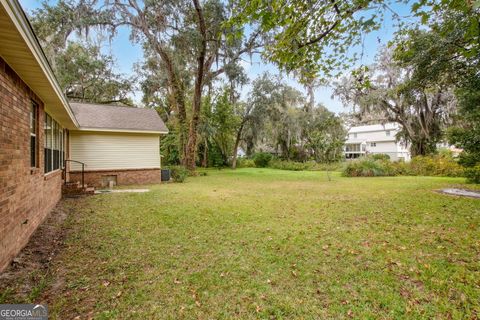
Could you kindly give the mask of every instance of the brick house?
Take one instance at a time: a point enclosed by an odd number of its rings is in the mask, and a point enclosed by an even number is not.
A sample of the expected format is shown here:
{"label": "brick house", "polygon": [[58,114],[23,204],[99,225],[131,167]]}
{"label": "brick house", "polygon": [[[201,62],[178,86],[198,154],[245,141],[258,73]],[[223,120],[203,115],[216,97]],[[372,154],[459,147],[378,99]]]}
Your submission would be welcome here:
{"label": "brick house", "polygon": [[70,160],[85,162],[85,182],[98,186],[110,181],[120,184],[160,183],[160,168],[159,139],[161,134],[169,132],[155,111],[138,108],[123,108],[108,106],[70,104],[63,94],[26,16],[17,0],[0,0],[0,271],[4,269],[20,250],[24,247],[35,230],[62,197],[62,187],[66,180],[75,181],[80,179],[78,163],[70,167]]}

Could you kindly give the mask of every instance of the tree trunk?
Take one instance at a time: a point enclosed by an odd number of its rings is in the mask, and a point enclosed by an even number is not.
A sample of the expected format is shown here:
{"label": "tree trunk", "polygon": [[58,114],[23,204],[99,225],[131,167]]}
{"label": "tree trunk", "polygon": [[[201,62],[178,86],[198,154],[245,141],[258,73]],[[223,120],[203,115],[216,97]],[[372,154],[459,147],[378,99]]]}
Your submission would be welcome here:
{"label": "tree trunk", "polygon": [[306,104],[307,108],[307,113],[311,113],[315,106],[314,86],[313,83],[313,82],[307,84],[307,89],[308,103]]}
{"label": "tree trunk", "polygon": [[185,166],[190,170],[195,170],[196,165],[195,160],[196,151],[197,147],[197,132],[200,115],[202,83],[203,73],[203,63],[199,65],[197,73],[197,78],[195,82],[195,89],[194,94],[192,114],[192,118],[190,124],[188,135],[188,141],[186,149]]}
{"label": "tree trunk", "polygon": [[176,115],[178,120],[179,129],[178,134],[178,144],[180,155],[180,162],[183,166],[185,160],[188,129],[187,123],[185,101],[183,91],[177,87],[179,86],[177,85],[171,87],[172,91],[172,99],[173,105],[176,111]]}
{"label": "tree trunk", "polygon": [[197,132],[200,115],[202,93],[205,73],[205,63],[207,46],[206,33],[206,28],[204,19],[202,9],[198,0],[193,0],[194,5],[199,23],[199,30],[202,36],[201,48],[197,60],[197,68],[194,91],[192,114],[192,118],[190,123],[187,147],[186,149],[185,166],[190,170],[195,170],[196,165],[195,160],[197,145]]}
{"label": "tree trunk", "polygon": [[237,132],[236,138],[234,146],[232,164],[232,169],[236,169],[237,159],[238,148],[241,140],[241,135],[243,130],[244,124],[242,123],[238,131]]}
{"label": "tree trunk", "polygon": [[205,168],[207,168],[208,164],[208,141],[205,137],[204,145],[203,156],[202,162],[202,166]]}

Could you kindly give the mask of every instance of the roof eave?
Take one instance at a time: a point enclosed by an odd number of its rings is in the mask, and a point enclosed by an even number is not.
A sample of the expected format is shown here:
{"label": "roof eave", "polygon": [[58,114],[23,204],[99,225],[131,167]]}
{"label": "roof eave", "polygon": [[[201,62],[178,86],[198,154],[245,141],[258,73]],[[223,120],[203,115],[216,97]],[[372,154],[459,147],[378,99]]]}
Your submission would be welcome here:
{"label": "roof eave", "polygon": [[[71,123],[65,125],[72,129],[80,127],[59,85],[44,53],[21,6],[17,0],[0,0],[0,2],[18,31],[23,40],[30,50],[35,60],[38,64],[43,72],[65,112],[66,112]],[[48,111],[48,106],[46,106]]]}
{"label": "roof eave", "polygon": [[80,127],[79,126],[78,131],[101,132],[123,133],[134,133],[153,134],[157,134],[159,135],[164,134],[168,134],[169,132],[168,130],[164,131],[150,130],[130,129],[112,128],[102,128],[84,127]]}

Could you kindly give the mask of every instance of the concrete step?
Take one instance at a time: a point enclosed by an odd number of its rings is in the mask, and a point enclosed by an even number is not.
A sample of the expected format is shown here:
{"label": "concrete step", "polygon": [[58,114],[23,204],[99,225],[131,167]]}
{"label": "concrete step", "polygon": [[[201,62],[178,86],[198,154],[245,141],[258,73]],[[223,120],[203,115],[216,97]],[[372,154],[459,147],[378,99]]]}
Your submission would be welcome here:
{"label": "concrete step", "polygon": [[95,192],[95,188],[90,186],[85,186],[83,189],[79,182],[68,182],[62,186],[62,192],[63,196],[68,197],[76,197],[84,195],[93,195]]}

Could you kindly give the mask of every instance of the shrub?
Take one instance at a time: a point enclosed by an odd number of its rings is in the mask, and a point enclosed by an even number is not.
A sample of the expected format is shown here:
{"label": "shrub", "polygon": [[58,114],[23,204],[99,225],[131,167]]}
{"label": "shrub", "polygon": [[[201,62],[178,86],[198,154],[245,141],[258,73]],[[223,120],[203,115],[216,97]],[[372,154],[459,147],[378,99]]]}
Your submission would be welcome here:
{"label": "shrub", "polygon": [[240,168],[253,168],[255,167],[255,163],[254,160],[246,158],[238,158],[237,161],[237,167]]}
{"label": "shrub", "polygon": [[403,161],[392,162],[391,165],[392,166],[394,170],[396,175],[415,175],[412,173],[411,164],[408,162],[406,162],[402,160]]}
{"label": "shrub", "polygon": [[383,160],[385,161],[390,160],[390,156],[387,154],[374,154],[370,156],[373,160]]}
{"label": "shrub", "polygon": [[261,168],[267,167],[269,163],[272,159],[272,155],[268,153],[263,152],[259,152],[254,155],[253,160],[255,164],[256,167],[263,167]]}
{"label": "shrub", "polygon": [[344,167],[344,163],[342,162],[322,163],[317,163],[314,161],[310,161],[309,169],[307,170],[314,171],[342,171]]}
{"label": "shrub", "polygon": [[189,172],[185,167],[181,166],[172,166],[170,167],[171,177],[174,182],[183,183],[189,174]]}
{"label": "shrub", "polygon": [[431,156],[416,156],[409,162],[400,161],[394,162],[384,159],[378,159],[377,155],[349,162],[343,172],[344,176],[383,176],[406,175],[437,176],[459,177],[464,175],[464,170],[449,153],[442,153]]}
{"label": "shrub", "polygon": [[480,184],[480,163],[476,165],[476,166],[468,168],[465,168],[464,172],[466,179],[467,177],[467,182]]}
{"label": "shrub", "polygon": [[274,160],[270,161],[269,167],[276,169],[286,170],[299,171],[308,170],[312,167],[312,163],[307,163],[291,161],[283,160]]}
{"label": "shrub", "polygon": [[395,175],[395,169],[389,161],[375,160],[369,157],[351,161],[344,167],[343,176],[352,177],[362,177],[385,176],[391,176]]}
{"label": "shrub", "polygon": [[433,176],[441,176],[458,177],[463,176],[464,170],[458,163],[454,158],[449,155],[443,154],[439,154],[432,156],[418,156],[414,157],[410,163],[410,174],[414,175]]}

